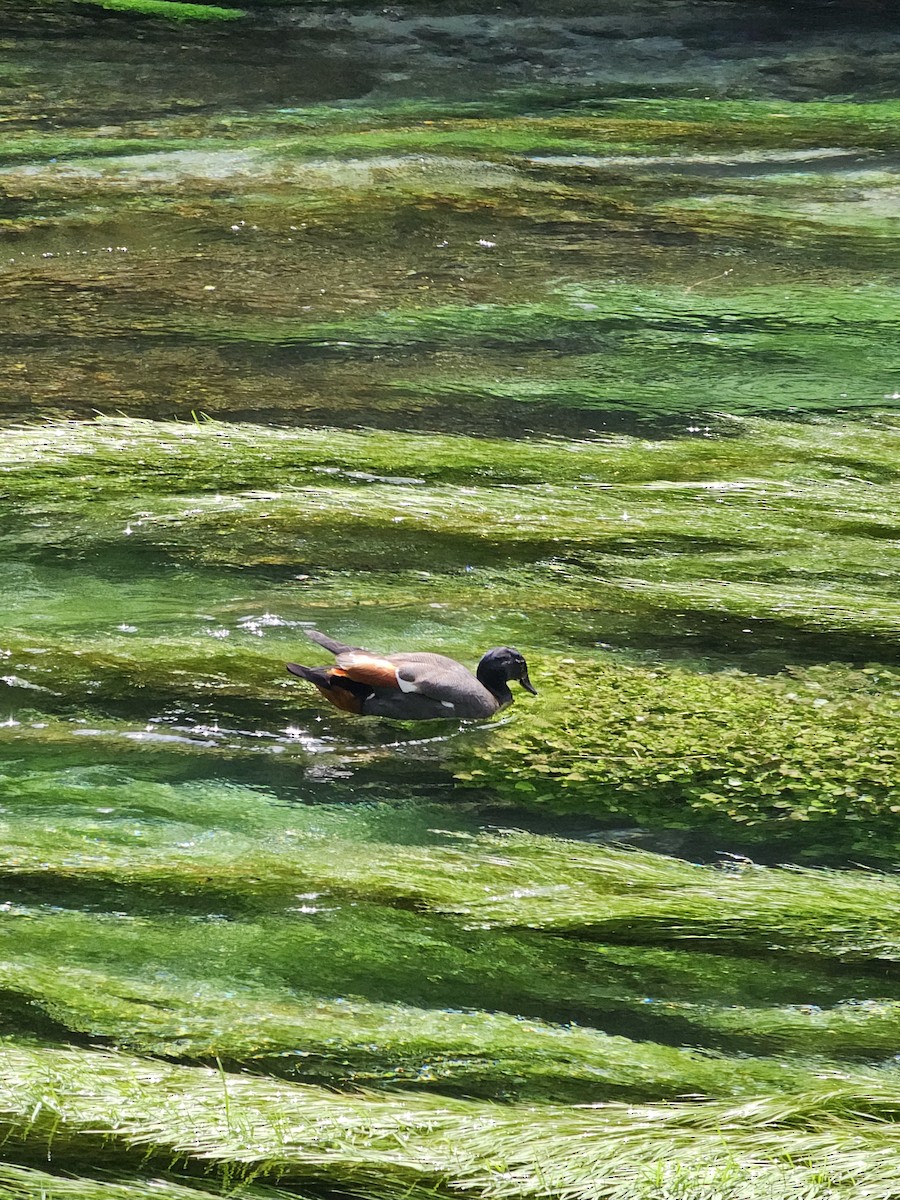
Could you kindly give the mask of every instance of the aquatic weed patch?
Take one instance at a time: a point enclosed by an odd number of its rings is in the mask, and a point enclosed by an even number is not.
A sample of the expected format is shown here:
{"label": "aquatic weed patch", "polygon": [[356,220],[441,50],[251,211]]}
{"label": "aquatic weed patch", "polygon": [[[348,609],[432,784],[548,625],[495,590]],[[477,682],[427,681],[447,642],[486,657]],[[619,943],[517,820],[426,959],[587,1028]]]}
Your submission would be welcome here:
{"label": "aquatic weed patch", "polygon": [[[90,705],[100,718],[105,705],[134,702],[152,717],[172,697],[257,712],[266,701],[307,706],[309,698],[281,675],[305,624],[347,622],[347,597],[371,614],[355,623],[352,637],[389,647],[405,633],[401,613],[415,610],[423,649],[431,636],[465,659],[482,638],[582,646],[596,657],[598,640],[642,648],[652,638],[689,650],[698,630],[716,627],[720,641],[766,657],[766,670],[841,652],[859,662],[893,656],[897,630],[895,513],[896,421],[887,415],[873,423],[728,421],[729,437],[506,441],[466,437],[111,420],[9,429],[0,456],[0,491],[19,514],[0,528],[7,557],[6,631],[2,644],[17,702]],[[77,588],[63,568],[88,554],[101,573],[80,570]],[[55,634],[27,628],[35,605],[55,622]],[[86,638],[82,630],[102,612],[103,625]],[[206,600],[199,609],[190,597],[199,586]],[[472,631],[470,642],[453,629],[461,622]]]}
{"label": "aquatic weed patch", "polygon": [[186,1062],[224,1060],[235,1067],[303,1082],[349,1087],[401,1088],[504,1100],[532,1097],[543,1102],[613,1099],[654,1100],[680,1094],[746,1095],[764,1091],[816,1089],[828,1068],[824,1064],[748,1058],[743,1060],[604,1034],[599,1031],[501,1013],[445,1012],[345,998],[331,1000],[273,988],[239,989],[188,977],[159,984],[106,971],[70,969],[62,981],[49,960],[26,956],[0,963],[0,981],[12,1012],[17,1004],[38,1010],[75,1036],[104,1037],[120,1048]]}
{"label": "aquatic weed patch", "polygon": [[274,907],[281,912],[308,894],[457,916],[473,928],[528,929],[634,944],[692,943],[788,953],[849,962],[897,961],[900,951],[898,883],[889,873],[762,868],[731,871],[693,864],[647,852],[627,851],[536,835],[458,837],[447,844],[406,846],[383,842],[364,843],[289,827],[256,840],[246,831],[217,830],[199,837],[196,825],[87,811],[82,815],[64,813],[52,823],[41,813],[5,819],[0,874],[12,884],[42,880],[45,888],[63,882],[73,892],[90,884],[117,885],[152,907],[153,900],[171,910],[203,899],[220,911],[247,915]]}
{"label": "aquatic weed patch", "polygon": [[491,743],[471,747],[473,765],[460,771],[462,781],[495,787],[500,793],[539,806],[680,827],[736,821],[753,840],[841,844],[849,851],[893,854],[900,768],[900,697],[895,676],[874,670],[869,674],[824,669],[766,678],[727,673],[722,675],[573,661],[548,671],[546,705],[541,715],[522,712],[514,725],[498,731]]}
{"label": "aquatic weed patch", "polygon": [[136,16],[157,17],[178,22],[195,21],[232,21],[245,17],[247,13],[243,9],[227,8],[207,3],[183,3],[176,0],[75,0],[75,3],[85,4]]}
{"label": "aquatic weed patch", "polygon": [[[858,410],[874,414],[896,407],[895,334],[896,296],[886,287],[855,287],[824,292],[810,287],[774,287],[711,295],[665,287],[642,289],[612,285],[606,288],[570,287],[540,302],[392,307],[363,316],[331,320],[273,317],[263,321],[213,309],[201,314],[181,302],[163,318],[140,314],[140,340],[149,348],[172,338],[174,320],[180,340],[199,348],[224,341],[248,354],[275,349],[300,365],[311,359],[337,367],[388,355],[393,363],[377,368],[382,394],[403,406],[423,395],[434,403],[457,398],[468,406],[502,401],[509,411],[543,405],[576,412],[620,412],[661,420],[708,419],[722,413],[779,417]],[[124,314],[106,324],[106,342],[133,337],[134,322]],[[466,361],[443,373],[438,358],[422,379],[419,360],[424,356],[463,354]]]}

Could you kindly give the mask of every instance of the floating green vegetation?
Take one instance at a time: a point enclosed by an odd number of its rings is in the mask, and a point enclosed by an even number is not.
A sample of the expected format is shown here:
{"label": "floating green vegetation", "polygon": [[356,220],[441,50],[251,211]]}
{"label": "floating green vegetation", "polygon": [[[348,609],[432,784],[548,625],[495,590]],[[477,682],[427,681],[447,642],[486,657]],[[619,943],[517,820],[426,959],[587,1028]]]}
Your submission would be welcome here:
{"label": "floating green vegetation", "polygon": [[174,0],[75,0],[75,2],[114,11],[119,11],[139,16],[160,17],[167,20],[180,21],[230,21],[242,18],[248,14],[242,9],[220,7],[216,5],[203,3],[185,3]]}
{"label": "floating green vegetation", "polygon": [[[385,907],[320,892],[250,917],[231,897],[218,897],[219,919],[199,921],[190,898],[92,887],[88,877],[56,883],[44,875],[40,891],[44,900],[130,907],[134,915],[9,903],[0,928],[5,1031],[19,1036],[106,1037],[135,1050],[181,1058],[221,1058],[298,1080],[424,1088],[510,1099],[515,1096],[582,1100],[618,1097],[670,1098],[682,1092],[798,1088],[809,1085],[810,1055],[831,1064],[847,1059],[891,1057],[888,1041],[898,998],[897,983],[880,972],[836,970],[827,957],[796,961],[756,945],[736,943],[733,954],[659,946],[591,943],[518,929],[462,929],[452,916]],[[359,807],[352,822],[332,811],[306,822],[344,836],[403,836],[403,815],[395,806],[371,824]],[[662,1042],[791,1056],[791,1062],[737,1060],[727,1079]],[[198,837],[204,820],[195,809],[193,834],[173,826],[173,837]],[[140,791],[130,785],[127,804],[134,820]],[[63,946],[70,968],[62,975],[54,968]],[[71,809],[62,799],[53,819],[64,820]],[[4,892],[15,895],[15,881],[7,876]],[[860,999],[853,1006],[841,1002],[849,993]],[[221,789],[207,788],[211,805]]]}
{"label": "floating green vegetation", "polygon": [[[326,134],[318,153],[427,152],[499,153],[512,156],[556,152],[603,157],[695,153],[812,149],[821,154],[821,147],[896,149],[898,105],[892,101],[867,104],[777,103],[761,101],[670,102],[600,100],[593,113],[581,102],[562,107],[556,115],[508,114],[473,117],[461,114],[448,117],[434,106],[414,124],[400,124],[414,114],[408,106],[376,113],[377,128],[365,127],[372,119],[371,110],[360,112],[361,129],[343,134]],[[296,153],[309,154],[314,145],[304,138],[282,145]],[[351,114],[325,120],[349,126],[355,115]]]}
{"label": "floating green vegetation", "polygon": [[525,802],[561,810],[687,827],[726,820],[740,823],[752,838],[798,840],[797,823],[804,825],[800,840],[822,840],[859,852],[881,845],[888,858],[896,853],[896,813],[900,804],[900,696],[897,676],[882,675],[887,691],[869,686],[879,671],[867,675],[824,670],[762,678],[734,674],[706,675],[662,668],[648,669],[571,661],[544,673],[546,702],[539,714],[523,708],[512,725],[499,730],[489,742],[471,745],[475,766],[462,771],[462,778]]}
{"label": "floating green vegetation", "polygon": [[896,1001],[853,999],[829,1007],[807,1004],[751,1008],[741,1005],[708,1008],[688,1004],[666,1003],[671,1017],[692,1025],[704,1039],[716,1040],[717,1033],[748,1050],[752,1048],[759,1053],[820,1054],[832,1059],[892,1059],[900,1032],[900,1008]]}
{"label": "floating green vegetation", "polygon": [[[451,748],[460,781],[516,804],[597,819],[680,829],[704,827],[744,840],[831,849],[881,858],[895,853],[900,708],[896,677],[886,670],[854,671],[822,668],[761,677],[730,672],[709,674],[680,669],[569,659],[562,663],[533,662],[533,672],[541,687],[541,705],[519,705],[513,723],[474,732]],[[138,691],[148,706],[178,700],[240,712],[275,704],[288,720],[288,703],[313,703],[284,677],[282,661],[289,648],[276,642],[258,650],[217,639],[197,650],[188,640],[165,647],[146,638],[97,641],[88,649],[76,642],[27,644],[21,637],[4,639],[4,652],[16,666],[10,682],[25,704],[54,708],[88,698],[102,711],[124,704]],[[183,752],[202,756],[210,746],[233,755],[269,749],[193,729],[189,722],[177,731]],[[150,733],[127,728],[117,736],[152,742]],[[298,765],[306,757],[302,745],[285,748]],[[40,729],[27,736],[39,745],[45,740]]]}

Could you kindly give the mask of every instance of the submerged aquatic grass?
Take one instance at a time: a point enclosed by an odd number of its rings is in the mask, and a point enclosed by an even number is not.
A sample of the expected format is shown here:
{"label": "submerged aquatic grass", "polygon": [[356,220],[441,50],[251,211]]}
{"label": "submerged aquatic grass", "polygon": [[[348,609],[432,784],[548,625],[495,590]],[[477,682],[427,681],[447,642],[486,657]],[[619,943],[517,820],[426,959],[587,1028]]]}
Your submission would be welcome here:
{"label": "submerged aquatic grass", "polygon": [[900,952],[895,881],[890,874],[750,867],[730,870],[690,864],[656,855],[537,836],[478,837],[453,845],[409,846],[328,838],[288,826],[257,841],[251,834],[224,829],[198,834],[198,826],[99,812],[50,819],[43,813],[3,820],[4,845],[0,859],[0,873],[6,880],[62,885],[114,884],[178,906],[203,897],[212,905],[233,904],[237,913],[290,908],[298,896],[309,892],[403,908],[412,907],[461,917],[473,927],[531,929],[628,943],[703,942],[834,958],[841,961],[896,960]]}
{"label": "submerged aquatic grass", "polygon": [[[898,985],[880,973],[834,971],[829,959],[796,961],[749,946],[728,952],[588,942],[516,930],[461,930],[451,917],[404,911],[306,893],[297,903],[252,917],[203,922],[200,947],[197,914],[160,910],[151,895],[127,894],[133,917],[10,903],[0,929],[5,1032],[60,1041],[103,1038],[136,1051],[181,1059],[221,1060],[300,1081],[422,1089],[494,1098],[584,1101],[624,1097],[658,1100],[684,1094],[749,1094],[756,1090],[803,1090],[817,1071],[862,1058],[873,1062],[890,1056]],[[59,899],[97,901],[104,895],[82,882]],[[62,975],[54,968],[62,946],[70,965]],[[748,1047],[769,1058],[746,1058]]]}
{"label": "submerged aquatic grass", "polygon": [[[426,610],[437,601],[478,621],[488,591],[502,612],[526,608],[534,621],[564,620],[584,645],[626,620],[633,637],[653,628],[659,637],[712,613],[734,622],[734,639],[750,648],[785,627],[809,634],[855,638],[853,657],[875,657],[897,637],[894,483],[897,446],[896,421],[886,414],[879,422],[855,427],[820,420],[799,428],[766,421],[731,421],[729,437],[656,440],[629,438],[507,442],[473,438],[114,420],[12,430],[0,455],[3,495],[30,513],[30,525],[8,524],[2,535],[8,558],[24,560],[53,593],[49,569],[75,552],[140,571],[172,565],[204,574],[209,603],[234,587],[223,573],[258,571],[283,584],[276,626],[287,631],[351,594],[360,604],[413,603]],[[261,647],[179,646],[170,633],[151,642],[119,636],[95,646],[55,644],[66,665],[46,657],[28,664],[19,655],[37,644],[33,633],[16,634],[14,620],[5,647],[18,663],[15,674],[60,692],[92,668],[141,674],[161,662],[172,651],[202,675],[202,659],[221,659],[222,669],[256,688],[275,665]],[[6,606],[12,618],[22,592],[18,581]],[[756,621],[756,642],[749,644],[740,627]],[[194,687],[189,669],[180,668],[184,687]]]}
{"label": "submerged aquatic grass", "polygon": [[801,425],[758,419],[730,419],[727,437],[662,439],[610,435],[583,439],[497,439],[334,428],[286,428],[209,420],[170,422],[104,417],[85,422],[40,423],[8,428],[0,452],[4,495],[11,500],[18,479],[31,484],[34,495],[86,479],[108,497],[126,491],[169,493],[174,469],[183,490],[262,489],[278,478],[293,482],[314,472],[366,484],[400,476],[437,482],[558,483],[644,483],[661,480],[722,482],[743,477],[783,479],[788,468],[805,466],[808,478],[849,483],[867,475],[892,479],[896,469],[900,419],[886,411],[867,424],[815,420]]}
{"label": "submerged aquatic grass", "polygon": [[376,1004],[350,998],[330,1000],[272,989],[237,989],[187,977],[160,983],[95,970],[69,969],[61,979],[51,959],[24,958],[0,963],[0,984],[13,1002],[34,1007],[75,1036],[102,1037],[120,1048],[181,1060],[221,1061],[303,1082],[331,1083],[345,1087],[400,1087],[491,1098],[583,1102],[602,1099],[656,1100],[682,1095],[745,1095],[763,1091],[816,1089],[826,1069],[821,1063],[730,1057],[608,1035],[592,1029],[482,1011],[439,1012],[400,1004]]}
{"label": "submerged aquatic grass", "polygon": [[[204,1200],[211,1195],[221,1194],[217,1189],[211,1192],[209,1185],[199,1181],[178,1181],[160,1176],[152,1178],[137,1172],[130,1176],[119,1173],[104,1173],[95,1178],[63,1174],[5,1163],[0,1165],[0,1195],[5,1200],[146,1200],[149,1194],[159,1200]],[[237,1200],[288,1200],[289,1196],[297,1197],[298,1193],[264,1185],[242,1184],[227,1192]]]}
{"label": "submerged aquatic grass", "polygon": [[[818,1090],[803,1097],[763,1096],[748,1101],[651,1107],[606,1105],[589,1108],[491,1106],[467,1101],[409,1095],[337,1095],[320,1089],[220,1071],[152,1064],[122,1054],[38,1049],[7,1043],[2,1049],[3,1075],[0,1108],[12,1145],[23,1136],[53,1146],[54,1157],[66,1158],[80,1142],[100,1156],[111,1151],[142,1153],[150,1163],[166,1157],[206,1164],[210,1173],[229,1169],[233,1177],[327,1184],[338,1182],[347,1194],[385,1197],[417,1195],[572,1195],[609,1198],[644,1180],[654,1163],[674,1159],[707,1173],[732,1168],[735,1185],[753,1184],[761,1168],[768,1184],[775,1172],[810,1196],[835,1196],[829,1185],[841,1182],[841,1195],[884,1195],[883,1184],[896,1170],[888,1122],[897,1109],[897,1087],[889,1074],[865,1084],[823,1078]],[[164,1102],[175,1091],[180,1098],[177,1108]]]}
{"label": "submerged aquatic grass", "polygon": [[[310,18],[286,11],[194,31],[145,16],[222,17],[222,9],[149,0],[101,0],[28,18],[5,77],[1,224],[9,247],[0,379],[6,416],[0,446],[0,1131],[0,1194],[12,1200],[326,1196],[381,1200],[890,1200],[897,1191],[898,876],[898,455],[894,198],[898,102],[703,99],[609,97],[606,83],[519,86],[522,65],[459,6]],[[357,645],[444,650],[472,666],[488,645],[517,644],[540,690],[493,724],[416,728],[352,720],[285,675],[285,660],[321,661],[302,631],[314,624]],[[657,13],[647,59],[718,54],[713,27],[660,46]],[[413,38],[402,72],[386,69],[393,32]],[[403,97],[423,49],[430,66],[420,98]],[[796,95],[809,64],[788,63]],[[535,28],[527,3],[510,25]]]}

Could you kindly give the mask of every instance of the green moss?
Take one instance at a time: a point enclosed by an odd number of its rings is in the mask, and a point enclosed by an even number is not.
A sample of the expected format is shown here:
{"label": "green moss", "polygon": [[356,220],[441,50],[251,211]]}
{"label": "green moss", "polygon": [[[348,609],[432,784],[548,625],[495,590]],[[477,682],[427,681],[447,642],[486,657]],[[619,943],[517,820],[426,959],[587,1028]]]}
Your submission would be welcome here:
{"label": "green moss", "polygon": [[176,21],[231,21],[247,16],[242,9],[227,8],[205,3],[182,3],[175,0],[75,0],[76,3],[87,4],[113,11],[120,11],[139,16],[159,17]]}

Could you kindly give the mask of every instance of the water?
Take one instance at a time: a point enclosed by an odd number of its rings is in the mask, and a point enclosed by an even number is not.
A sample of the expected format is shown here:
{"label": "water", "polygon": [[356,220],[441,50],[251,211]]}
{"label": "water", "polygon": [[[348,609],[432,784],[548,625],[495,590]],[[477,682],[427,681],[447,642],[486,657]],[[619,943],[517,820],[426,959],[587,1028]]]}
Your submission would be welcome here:
{"label": "water", "polygon": [[[772,12],[739,54],[746,15],[671,11],[665,38],[644,14],[570,4],[561,13],[266,10],[242,26],[138,24],[90,9],[11,10],[1,119],[0,546],[0,865],[2,1021],[9,1195],[107,1195],[109,1169],[129,1197],[157,1179],[188,1200],[201,1173],[223,1195],[256,1164],[260,1200],[289,1192],[499,1195],[497,1171],[522,1169],[509,1195],[611,1194],[601,1124],[587,1132],[598,1159],[563,1169],[550,1151],[584,1103],[607,1103],[610,1125],[644,1121],[642,1151],[617,1160],[634,1197],[741,1197],[783,1196],[852,1197],[881,1154],[860,1111],[893,1120],[898,944],[894,879],[858,870],[896,862],[898,576],[897,109],[874,51],[868,81],[812,91],[800,76],[838,70],[812,28]],[[353,721],[284,672],[285,660],[322,661],[309,627],[376,650],[435,649],[473,664],[489,645],[517,645],[539,690],[491,726]],[[837,1133],[807,1160],[791,1141],[761,1147],[752,1115],[737,1116],[725,1159],[703,1122],[746,1096],[818,1117],[825,1078]],[[509,1122],[462,1160],[428,1141],[412,1116],[445,1104],[459,1122]],[[395,1097],[409,1161],[367,1157],[381,1108],[351,1091],[361,1083]],[[259,1130],[336,1120],[334,1161],[323,1167],[308,1134],[274,1147]],[[870,52],[871,25],[832,12],[847,60]],[[661,1103],[692,1131],[694,1151],[647,1132]],[[743,856],[843,868],[836,876],[752,868]],[[692,1190],[666,1191],[664,1161],[698,1166]],[[849,1136],[865,1145],[859,1163],[840,1158]],[[33,1116],[44,1105],[59,1113],[60,1134]]]}

